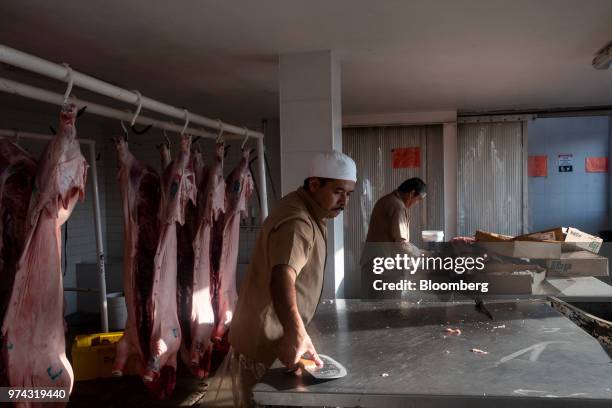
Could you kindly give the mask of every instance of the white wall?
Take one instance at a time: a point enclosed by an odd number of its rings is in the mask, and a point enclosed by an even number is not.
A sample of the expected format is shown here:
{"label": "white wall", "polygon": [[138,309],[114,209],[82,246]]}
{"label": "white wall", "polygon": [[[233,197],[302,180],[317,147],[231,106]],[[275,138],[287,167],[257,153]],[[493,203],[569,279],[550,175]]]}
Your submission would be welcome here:
{"label": "white wall", "polygon": [[335,61],[330,50],[310,53],[281,55],[279,64],[281,156],[282,174],[281,180],[283,196],[300,187],[306,177],[310,160],[315,153],[341,147],[341,129],[340,116],[335,123],[333,115],[340,115],[339,109],[340,97],[333,89],[333,72],[339,77],[340,73],[336,72]]}
{"label": "white wall", "polygon": [[[537,119],[528,124],[529,155],[548,155],[548,177],[529,177],[529,193],[530,223],[532,231],[561,226],[573,226],[586,232],[595,234],[608,227],[609,173],[585,173],[585,157],[590,156],[600,157],[609,156],[609,118],[605,116],[599,117],[578,117]],[[558,168],[558,154],[573,154],[573,173],[559,173]]]}

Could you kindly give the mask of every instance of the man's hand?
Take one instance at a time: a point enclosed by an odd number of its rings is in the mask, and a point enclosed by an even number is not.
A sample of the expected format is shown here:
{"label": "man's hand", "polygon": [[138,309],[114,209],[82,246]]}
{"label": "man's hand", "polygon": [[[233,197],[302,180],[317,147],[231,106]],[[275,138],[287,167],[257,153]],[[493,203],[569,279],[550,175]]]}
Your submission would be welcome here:
{"label": "man's hand", "polygon": [[317,366],[319,367],[323,366],[323,362],[320,359],[316,351],[308,334],[303,330],[291,331],[285,332],[279,344],[279,360],[290,370],[297,370],[299,360],[303,357],[314,361]]}

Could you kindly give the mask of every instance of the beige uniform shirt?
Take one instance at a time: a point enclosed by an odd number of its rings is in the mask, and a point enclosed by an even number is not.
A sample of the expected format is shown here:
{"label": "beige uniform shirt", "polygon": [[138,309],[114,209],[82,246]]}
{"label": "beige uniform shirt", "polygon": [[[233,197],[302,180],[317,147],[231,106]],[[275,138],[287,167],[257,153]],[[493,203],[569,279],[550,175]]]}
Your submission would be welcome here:
{"label": "beige uniform shirt", "polygon": [[265,221],[259,234],[245,278],[241,286],[236,310],[230,327],[229,342],[239,353],[270,366],[277,357],[277,345],[283,334],[283,328],[274,310],[270,290],[272,268],[277,265],[289,265],[297,272],[296,287],[297,306],[305,326],[309,323],[313,316],[320,299],[323,286],[324,269],[326,258],[326,227],[324,218],[328,213],[316,203],[302,187],[282,198]]}
{"label": "beige uniform shirt", "polygon": [[409,214],[397,190],[382,197],[376,202],[371,215],[366,242],[409,242]]}

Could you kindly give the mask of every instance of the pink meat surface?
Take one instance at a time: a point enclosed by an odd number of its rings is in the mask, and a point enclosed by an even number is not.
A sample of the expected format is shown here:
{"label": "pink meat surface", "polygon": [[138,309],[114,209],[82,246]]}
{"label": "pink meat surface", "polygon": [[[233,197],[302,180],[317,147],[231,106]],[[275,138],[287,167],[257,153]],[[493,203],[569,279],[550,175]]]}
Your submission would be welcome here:
{"label": "pink meat surface", "polygon": [[239,164],[230,174],[227,179],[227,185],[225,195],[226,208],[223,218],[223,227],[222,246],[219,267],[218,312],[218,320],[212,337],[220,341],[224,336],[231,321],[237,300],[236,279],[240,226],[240,218],[246,216],[247,205],[253,190],[253,182],[249,168],[249,151],[243,151],[243,155]]}
{"label": "pink meat surface", "polygon": [[162,179],[161,201],[159,214],[161,223],[160,230],[160,235],[154,260],[154,279],[150,304],[152,315],[152,327],[150,347],[151,354],[144,377],[145,381],[152,392],[159,398],[163,398],[171,394],[175,385],[177,357],[181,342],[181,333],[177,309],[177,224],[183,225],[185,221],[185,210],[188,200],[195,204],[196,196],[195,176],[189,165],[191,136],[182,136],[180,152],[177,158],[168,165],[164,172]]}
{"label": "pink meat surface", "polygon": [[213,252],[213,225],[220,217],[225,207],[225,182],[223,176],[223,160],[224,144],[219,142],[216,146],[214,161],[208,170],[202,172],[202,183],[199,190],[198,201],[198,229],[193,244],[195,259],[194,258],[191,322],[191,342],[184,345],[189,352],[185,357],[185,362],[191,369],[192,373],[200,377],[205,377],[209,375],[212,349],[211,336],[215,323],[215,316],[212,301],[214,291]]}
{"label": "pink meat surface", "polygon": [[[179,321],[180,322],[182,339],[180,351],[181,358],[186,365],[190,368],[190,355],[189,346],[191,343],[191,315],[192,309],[193,287],[194,250],[193,243],[197,232],[198,210],[196,206],[189,202],[187,206],[185,215],[186,219],[184,225],[178,228],[178,269],[177,273],[178,281],[177,297]],[[198,144],[192,144],[191,151],[191,168],[194,170],[195,180],[199,196],[203,176],[205,168],[201,152]]]}
{"label": "pink meat surface", "polygon": [[127,142],[123,137],[116,140],[119,168],[117,177],[122,199],[123,221],[123,281],[128,315],[123,336],[117,345],[117,351],[113,374],[122,375],[127,359],[133,354],[137,355],[141,376],[144,372],[144,368],[150,357],[151,315],[148,305],[150,299],[154,270],[154,260],[159,234],[159,220],[158,216],[160,197],[160,177],[154,169],[137,160],[129,150]]}
{"label": "pink meat surface", "polygon": [[[189,319],[191,308],[191,294],[192,284],[193,262],[194,257],[192,243],[195,236],[196,229],[197,211],[196,205],[191,201],[187,201],[185,209],[185,222],[181,225],[177,225],[177,296],[179,321],[181,326],[181,333],[183,341],[189,337]],[[195,170],[195,162],[199,166],[202,162],[201,154],[192,146],[191,150],[190,161],[188,165],[189,171],[194,172],[194,179],[197,187],[197,173]],[[171,161],[170,144],[168,142],[158,146],[161,156],[162,168],[166,168]]]}
{"label": "pink meat surface", "polygon": [[[26,237],[23,251],[18,263],[13,289],[2,328],[3,340],[3,353],[10,387],[45,387],[64,388],[70,393],[73,383],[73,370],[66,357],[63,318],[63,287],[62,283],[60,226],[67,220],[79,199],[83,199],[88,166],[82,154],[76,136],[75,121],[77,110],[73,104],[62,106],[58,134],[47,146],[40,159],[26,220]],[[31,406],[28,402],[21,406]]]}
{"label": "pink meat surface", "polygon": [[[12,142],[2,139],[0,143],[0,326],[2,324],[13,286],[18,261],[22,251],[25,238],[25,220],[36,172],[36,162],[28,153]],[[0,353],[0,386],[7,385],[7,375]]]}
{"label": "pink meat surface", "polygon": [[25,238],[25,222],[36,171],[36,162],[30,154],[14,143],[3,138],[0,142],[0,324],[2,323],[5,311],[9,300],[18,261],[22,251]]}
{"label": "pink meat surface", "polygon": [[164,172],[167,167],[171,162],[171,156],[170,145],[168,141],[157,146],[158,149],[160,153],[161,159],[161,163],[162,173]]}

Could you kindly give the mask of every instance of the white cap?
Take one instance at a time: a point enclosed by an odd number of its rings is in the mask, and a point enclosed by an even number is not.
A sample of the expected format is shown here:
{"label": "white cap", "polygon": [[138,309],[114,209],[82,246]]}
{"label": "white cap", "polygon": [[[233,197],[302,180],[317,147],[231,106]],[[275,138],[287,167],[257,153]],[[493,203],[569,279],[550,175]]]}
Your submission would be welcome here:
{"label": "white cap", "polygon": [[310,162],[308,177],[318,177],[353,181],[357,182],[357,174],[355,162],[348,156],[340,152],[334,150],[332,151],[317,153]]}

